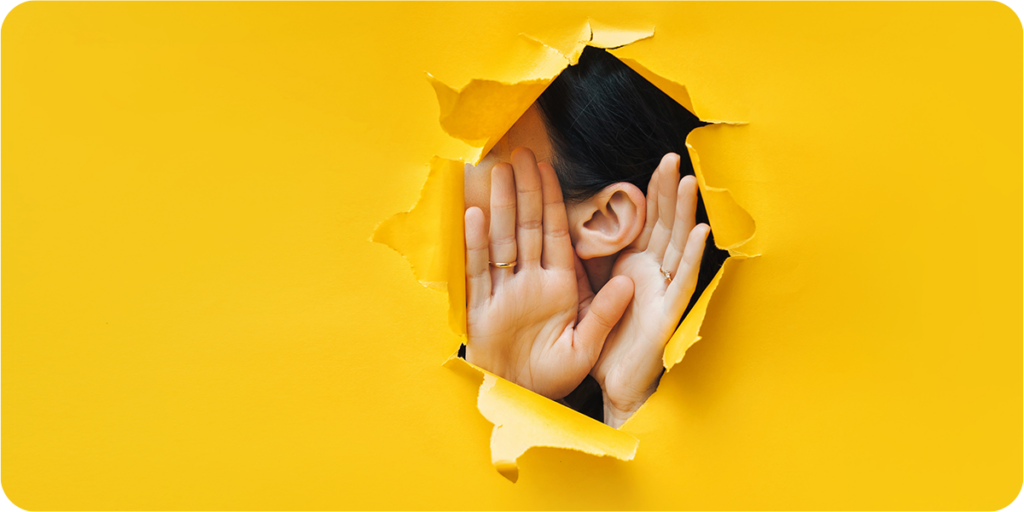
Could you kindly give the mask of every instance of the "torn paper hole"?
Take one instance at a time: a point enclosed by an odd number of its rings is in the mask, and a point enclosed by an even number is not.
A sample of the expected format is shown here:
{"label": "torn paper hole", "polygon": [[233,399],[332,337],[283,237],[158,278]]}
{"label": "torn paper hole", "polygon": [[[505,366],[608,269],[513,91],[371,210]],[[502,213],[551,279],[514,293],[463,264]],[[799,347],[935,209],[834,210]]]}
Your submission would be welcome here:
{"label": "torn paper hole", "polygon": [[[508,83],[476,78],[457,90],[429,76],[439,101],[441,126],[448,134],[476,148],[455,161],[436,157],[429,164],[430,171],[419,200],[410,212],[396,214],[382,223],[374,233],[373,240],[392,247],[409,261],[418,280],[426,286],[449,294],[449,324],[454,332],[465,337],[466,308],[463,218],[464,162],[477,163],[532,104],[565,67],[576,63],[587,45],[613,49],[654,35],[654,28],[617,29],[588,19],[582,27],[555,34],[523,35],[538,45],[540,61],[530,69],[553,70],[549,76],[525,76],[520,81]],[[455,356],[443,364],[481,373],[483,379],[477,401],[481,414],[495,426],[491,438],[491,460],[498,472],[513,482],[518,478],[517,459],[530,448],[539,446],[577,450],[588,454],[632,460],[640,441],[624,430],[615,429],[492,374]],[[749,257],[741,247],[754,237],[754,220],[736,202],[728,190],[709,186],[699,165],[698,148],[687,145],[717,246],[731,255],[694,303],[667,345],[662,359],[668,371],[682,360],[688,347],[700,339],[700,329],[719,281],[735,259]],[[693,113],[689,94],[683,85],[653,73],[634,59],[621,60]],[[459,347],[450,347],[453,355]]]}

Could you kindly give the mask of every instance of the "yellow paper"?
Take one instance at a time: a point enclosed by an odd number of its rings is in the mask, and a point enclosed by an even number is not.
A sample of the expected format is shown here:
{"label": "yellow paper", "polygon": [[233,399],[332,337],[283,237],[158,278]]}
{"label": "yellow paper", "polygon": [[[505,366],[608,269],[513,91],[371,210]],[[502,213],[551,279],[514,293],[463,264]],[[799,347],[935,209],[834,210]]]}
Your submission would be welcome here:
{"label": "yellow paper", "polygon": [[[0,374],[3,491],[26,510],[644,509],[654,510],[997,510],[1015,500],[1022,482],[1022,233],[1022,34],[1016,14],[995,2],[440,3],[224,2],[27,2],[10,11],[0,32],[3,321]],[[695,114],[718,123],[690,134],[706,188],[725,189],[756,223],[756,236],[736,248],[708,303],[698,336],[640,412],[618,431],[639,441],[632,460],[545,447],[530,448],[517,458],[516,484],[495,471],[490,446],[495,426],[478,409],[483,373],[445,364],[463,338],[450,328],[448,295],[419,284],[420,269],[388,246],[369,241],[383,221],[418,206],[435,157],[470,163],[482,149],[445,133],[431,76],[459,92],[475,79],[504,83],[552,78],[586,27],[602,24],[655,33],[613,52],[686,89]]]}
{"label": "yellow paper", "polygon": [[426,286],[447,293],[449,300],[449,324],[456,335],[464,335],[466,330],[464,238],[464,205],[463,201],[464,179],[464,163],[436,157],[430,161],[430,170],[419,201],[413,209],[406,213],[397,214],[381,224],[375,231],[373,241],[390,246],[404,256],[412,266],[417,279]]}
{"label": "yellow paper", "polygon": [[[514,482],[518,479],[517,459],[533,446],[571,449],[598,456],[608,455],[627,461],[634,457],[637,440],[533,393],[469,365],[485,374],[478,399],[479,410],[495,426],[491,440],[491,459],[499,473]],[[457,162],[435,158],[419,203],[411,212],[398,214],[379,226],[374,238],[404,255],[412,264],[420,283],[443,291],[449,289],[449,319],[456,334],[465,335],[465,293],[463,228],[454,224],[463,208],[461,180],[453,176],[463,167]],[[509,83],[477,78],[458,91],[429,76],[438,98],[441,127],[450,135],[480,149],[473,160],[486,153],[553,80],[532,78],[532,73],[526,73]],[[539,57],[539,63],[521,69],[548,68],[556,74],[567,65],[574,65],[587,45],[616,48],[653,36],[654,28],[626,30],[588,20],[581,29],[558,35],[526,36],[566,59],[555,69],[549,53]],[[754,237],[754,221],[732,198],[728,190],[707,186],[693,148],[688,146],[718,245],[731,251]],[[724,266],[667,345],[663,359],[668,370],[681,360],[687,348],[700,339],[698,332],[719,278],[725,270]],[[683,105],[693,108],[685,87],[653,73],[633,59],[627,63]]]}
{"label": "yellow paper", "polygon": [[637,439],[629,434],[609,427],[584,415],[570,410],[559,404],[470,364],[461,359],[455,358],[449,364],[469,366],[484,375],[478,399],[478,407],[486,419],[494,424],[490,447],[492,461],[496,469],[513,483],[518,479],[517,459],[531,447],[546,447],[571,449],[598,456],[609,456],[622,460],[630,460],[634,457],[638,443]]}

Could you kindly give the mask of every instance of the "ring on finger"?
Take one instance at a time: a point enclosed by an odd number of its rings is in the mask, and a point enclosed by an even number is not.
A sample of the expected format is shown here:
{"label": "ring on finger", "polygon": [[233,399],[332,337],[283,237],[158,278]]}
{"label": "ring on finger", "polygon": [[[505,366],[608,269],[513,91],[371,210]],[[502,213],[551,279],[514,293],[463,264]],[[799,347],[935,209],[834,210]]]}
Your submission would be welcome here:
{"label": "ring on finger", "polygon": [[671,282],[673,277],[670,272],[667,271],[660,267],[659,266],[659,270],[664,277],[667,283]]}
{"label": "ring on finger", "polygon": [[517,261],[513,261],[511,262],[489,262],[489,264],[497,268],[501,268],[503,269],[516,267]]}

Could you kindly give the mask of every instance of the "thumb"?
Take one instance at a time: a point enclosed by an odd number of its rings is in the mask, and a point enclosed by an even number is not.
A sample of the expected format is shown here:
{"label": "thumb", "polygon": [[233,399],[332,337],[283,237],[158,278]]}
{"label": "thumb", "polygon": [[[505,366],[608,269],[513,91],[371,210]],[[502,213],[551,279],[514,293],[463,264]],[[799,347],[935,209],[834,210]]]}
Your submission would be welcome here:
{"label": "thumb", "polygon": [[595,363],[603,347],[605,340],[612,329],[621,318],[633,297],[634,289],[634,283],[630,278],[621,275],[613,278],[600,290],[594,298],[587,313],[579,322],[575,335],[575,341],[581,350],[581,355],[587,356],[591,367]]}

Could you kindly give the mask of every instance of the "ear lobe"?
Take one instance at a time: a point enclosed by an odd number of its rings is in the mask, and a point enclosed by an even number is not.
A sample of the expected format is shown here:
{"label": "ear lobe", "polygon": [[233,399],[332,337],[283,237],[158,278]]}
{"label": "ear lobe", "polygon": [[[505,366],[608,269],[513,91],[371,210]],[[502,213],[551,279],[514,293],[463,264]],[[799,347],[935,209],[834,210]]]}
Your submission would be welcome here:
{"label": "ear lobe", "polygon": [[636,186],[623,182],[610,185],[591,198],[577,205],[570,216],[571,231],[575,231],[575,249],[580,259],[588,259],[616,254],[635,240],[643,230],[646,217],[646,198]]}

